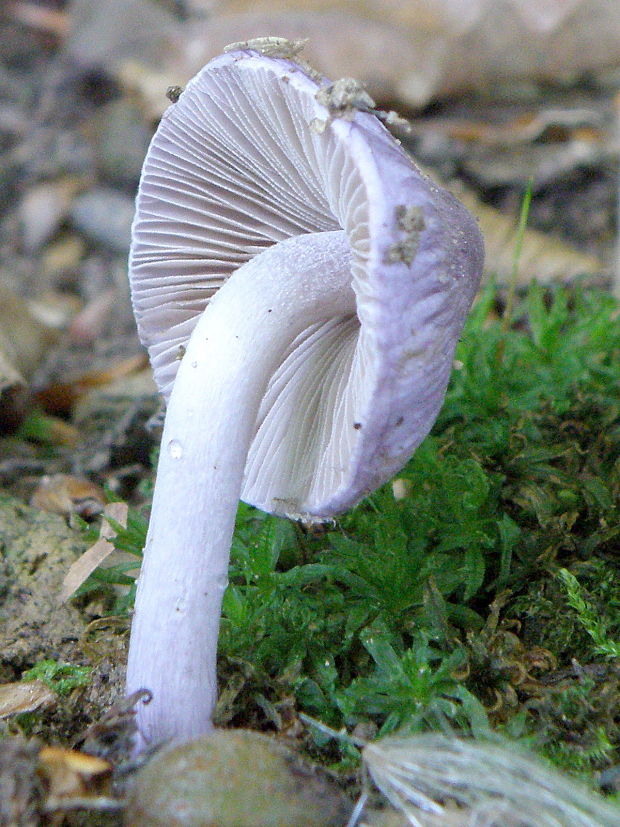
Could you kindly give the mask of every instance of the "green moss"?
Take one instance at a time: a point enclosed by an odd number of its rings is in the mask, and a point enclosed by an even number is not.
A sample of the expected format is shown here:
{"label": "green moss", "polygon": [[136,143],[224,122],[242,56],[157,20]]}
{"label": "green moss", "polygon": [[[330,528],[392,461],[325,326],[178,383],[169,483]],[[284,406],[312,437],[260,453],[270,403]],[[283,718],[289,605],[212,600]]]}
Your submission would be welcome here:
{"label": "green moss", "polygon": [[[431,434],[399,475],[400,498],[389,483],[339,520],[336,528],[317,538],[293,524],[240,506],[232,552],[230,586],[225,596],[220,647],[223,690],[218,712],[220,720],[241,725],[265,725],[265,719],[280,727],[301,709],[336,727],[371,726],[385,732],[400,726],[413,731],[446,726],[480,734],[492,726],[533,741],[562,767],[589,773],[617,760],[618,730],[611,709],[619,704],[612,660],[619,637],[620,582],[617,555],[620,530],[620,308],[608,294],[591,290],[546,289],[534,284],[512,309],[510,326],[501,321],[501,302],[492,285],[479,298],[457,351],[457,364],[442,412]],[[130,542],[141,548],[143,525]]]}
{"label": "green moss", "polygon": [[46,659],[39,662],[33,667],[22,673],[22,680],[27,681],[40,680],[59,695],[67,695],[75,689],[84,687],[89,684],[91,671],[89,667],[59,662],[50,659]]}

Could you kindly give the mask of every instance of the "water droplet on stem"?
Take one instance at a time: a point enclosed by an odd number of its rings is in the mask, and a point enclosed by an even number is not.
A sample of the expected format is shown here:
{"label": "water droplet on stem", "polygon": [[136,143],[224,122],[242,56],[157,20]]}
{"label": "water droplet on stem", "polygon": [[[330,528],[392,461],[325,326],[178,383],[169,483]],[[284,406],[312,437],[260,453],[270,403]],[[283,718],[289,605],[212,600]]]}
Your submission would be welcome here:
{"label": "water droplet on stem", "polygon": [[183,455],[183,447],[181,443],[175,439],[169,440],[168,447],[169,455],[174,459],[181,459]]}

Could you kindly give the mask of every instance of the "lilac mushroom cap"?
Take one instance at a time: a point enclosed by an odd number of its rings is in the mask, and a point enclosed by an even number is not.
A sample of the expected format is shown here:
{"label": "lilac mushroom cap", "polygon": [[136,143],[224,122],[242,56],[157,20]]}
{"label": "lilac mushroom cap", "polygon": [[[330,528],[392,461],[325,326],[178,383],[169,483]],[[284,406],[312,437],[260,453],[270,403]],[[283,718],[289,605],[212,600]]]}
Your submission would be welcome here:
{"label": "lilac mushroom cap", "polygon": [[293,236],[343,230],[351,251],[351,283],[356,299],[355,313],[329,318],[291,341],[264,393],[247,461],[241,499],[275,514],[296,511],[324,516],[347,509],[398,471],[428,432],[443,401],[455,345],[479,281],[483,255],[480,234],[465,207],[419,172],[392,136],[373,115],[359,112],[351,119],[333,118],[321,135],[310,124],[330,119],[329,114],[315,99],[321,85],[289,60],[268,58],[252,52],[232,52],[213,60],[192,80],[176,105],[169,108],[147,157],[138,200],[131,259],[132,294],[140,335],[149,349],[157,383],[166,398],[171,391],[182,350],[207,303],[232,272],[260,252]]}
{"label": "lilac mushroom cap", "polygon": [[[167,599],[194,624],[197,611],[216,612],[213,604],[189,607],[187,593],[198,575],[172,577],[182,594],[163,596],[155,583],[174,554],[176,567],[194,566],[187,545],[197,545],[206,586],[215,578],[222,591],[238,497],[272,514],[330,516],[349,508],[399,470],[431,428],[444,398],[456,344],[482,272],[483,244],[475,222],[458,200],[424,176],[374,114],[349,108],[329,111],[329,82],[296,62],[246,49],[226,53],[203,68],[164,115],[145,160],[137,202],[130,261],[132,299],[142,342],[148,347],[156,381],[169,406],[130,649],[128,691],[147,686],[155,695],[150,712],[140,713],[144,740],[175,734],[185,738],[209,729],[215,694],[215,642],[210,640],[208,675],[196,667],[195,636],[185,649],[193,664],[181,668],[182,690],[172,691],[148,653],[179,639],[152,616],[167,611]],[[168,713],[182,692],[190,697],[176,720],[170,722]],[[187,691],[187,681],[210,683],[209,696]],[[216,475],[236,464],[235,479]],[[208,447],[195,448],[195,429]],[[206,635],[217,638],[217,619]],[[196,714],[196,703],[208,708]]]}

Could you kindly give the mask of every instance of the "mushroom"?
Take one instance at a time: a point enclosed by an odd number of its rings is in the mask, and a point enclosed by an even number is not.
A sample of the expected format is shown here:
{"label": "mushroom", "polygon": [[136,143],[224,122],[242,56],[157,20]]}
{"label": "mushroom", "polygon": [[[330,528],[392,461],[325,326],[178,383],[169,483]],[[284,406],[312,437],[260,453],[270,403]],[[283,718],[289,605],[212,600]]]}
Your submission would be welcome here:
{"label": "mushroom", "polygon": [[210,61],[166,112],[148,151],[139,188],[130,257],[132,299],[141,339],[147,345],[157,383],[168,404],[151,515],[135,605],[128,663],[127,690],[149,689],[153,700],[138,711],[139,747],[167,737],[190,738],[210,731],[216,695],[216,655],[222,595],[226,587],[230,545],[239,498],[273,514],[321,520],[348,509],[399,471],[432,426],[443,400],[457,340],[480,279],[484,248],[475,222],[463,206],[421,172],[372,112],[329,105],[329,82],[282,51],[267,54],[251,41]]}

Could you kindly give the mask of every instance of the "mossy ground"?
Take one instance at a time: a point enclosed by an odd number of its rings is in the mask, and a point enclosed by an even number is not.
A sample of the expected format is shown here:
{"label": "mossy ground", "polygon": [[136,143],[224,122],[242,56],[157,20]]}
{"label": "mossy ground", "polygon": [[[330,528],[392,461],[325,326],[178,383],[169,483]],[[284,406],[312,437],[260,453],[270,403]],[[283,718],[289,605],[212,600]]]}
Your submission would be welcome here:
{"label": "mossy ground", "polygon": [[[618,551],[620,547],[620,308],[608,294],[578,287],[546,290],[535,284],[517,302],[507,325],[501,295],[490,286],[479,299],[457,350],[456,367],[443,410],[432,432],[397,478],[322,532],[309,532],[301,526],[240,506],[232,554],[230,586],[225,597],[220,649],[222,692],[217,715],[221,723],[294,732],[301,711],[337,729],[375,734],[401,729],[412,732],[440,728],[483,736],[492,729],[528,742],[562,768],[590,779],[618,760],[620,691],[620,584]],[[351,747],[336,745],[317,731],[309,748],[326,762],[346,768],[351,758]],[[139,546],[145,524],[136,514],[130,530],[119,535],[120,547]]]}

